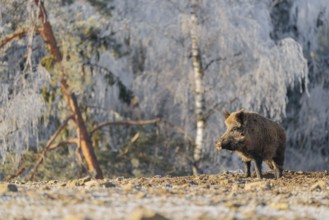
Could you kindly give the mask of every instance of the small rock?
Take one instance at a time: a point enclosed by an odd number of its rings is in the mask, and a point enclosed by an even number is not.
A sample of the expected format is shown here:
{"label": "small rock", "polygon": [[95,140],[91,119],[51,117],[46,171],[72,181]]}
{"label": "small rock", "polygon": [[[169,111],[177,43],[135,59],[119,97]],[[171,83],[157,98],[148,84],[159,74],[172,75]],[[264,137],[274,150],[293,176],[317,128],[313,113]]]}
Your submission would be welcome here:
{"label": "small rock", "polygon": [[237,196],[236,192],[233,192],[232,190],[232,192],[228,194],[228,198],[235,198]]}
{"label": "small rock", "polygon": [[257,213],[255,210],[247,210],[243,212],[243,213],[247,220],[248,219],[256,219]]}
{"label": "small rock", "polygon": [[86,176],[78,180],[82,183],[85,183],[89,181],[91,181],[91,177],[90,176]]}
{"label": "small rock", "polygon": [[231,191],[233,192],[237,192],[239,189],[239,185],[237,184],[233,184],[232,187]]}
{"label": "small rock", "polygon": [[271,188],[271,186],[269,182],[265,182],[259,181],[258,182],[254,182],[248,183],[245,184],[245,188],[243,189],[248,190],[260,190],[258,189],[265,190],[270,190]]}
{"label": "small rock", "polygon": [[316,183],[312,185],[310,189],[311,189],[311,191],[319,190],[323,190],[326,189],[326,182],[322,180],[320,181],[319,181]]}
{"label": "small rock", "polygon": [[120,182],[124,180],[126,178],[122,176],[115,179],[117,180],[115,181],[119,181]]}
{"label": "small rock", "polygon": [[78,215],[68,215],[63,219],[66,220],[87,220],[88,218]]}
{"label": "small rock", "polygon": [[236,210],[243,205],[241,203],[233,202],[229,202],[231,203],[226,203],[225,206],[230,209],[232,210]]}
{"label": "small rock", "polygon": [[87,182],[84,184],[87,188],[96,187],[100,187],[102,185],[101,182],[100,182],[96,180],[92,180],[92,181]]}
{"label": "small rock", "polygon": [[49,184],[53,185],[58,183],[58,181],[56,180],[51,180],[47,182],[49,183],[47,184]]}
{"label": "small rock", "polygon": [[113,183],[111,182],[106,182],[102,185],[106,188],[110,188],[115,187],[117,186]]}
{"label": "small rock", "polygon": [[42,190],[50,190],[50,187],[46,185],[42,186],[39,188]]}
{"label": "small rock", "polygon": [[279,210],[288,210],[289,208],[289,204],[287,203],[274,203],[270,206],[274,209]]}
{"label": "small rock", "polygon": [[137,207],[139,208],[134,209],[131,214],[129,219],[132,220],[167,220],[167,218],[166,218],[160,214],[155,212],[155,211],[141,207]]}
{"label": "small rock", "polygon": [[135,194],[135,196],[137,199],[141,199],[146,197],[146,193],[142,192],[139,192]]}
{"label": "small rock", "polygon": [[190,186],[194,185],[194,186],[198,185],[198,183],[192,180],[192,181],[189,182]]}
{"label": "small rock", "polygon": [[66,185],[68,187],[74,187],[79,186],[79,181],[77,180],[71,180],[67,182]]}
{"label": "small rock", "polygon": [[126,184],[121,187],[126,191],[132,191],[134,189],[134,185],[130,183]]}
{"label": "small rock", "polygon": [[5,193],[8,192],[17,192],[18,190],[16,185],[14,184],[4,183],[0,183],[0,195]]}
{"label": "small rock", "polygon": [[200,220],[212,220],[214,219],[210,216],[209,215],[207,212],[204,212],[202,213],[195,219]]}
{"label": "small rock", "polygon": [[298,171],[295,173],[300,174],[304,174],[304,172],[302,171]]}

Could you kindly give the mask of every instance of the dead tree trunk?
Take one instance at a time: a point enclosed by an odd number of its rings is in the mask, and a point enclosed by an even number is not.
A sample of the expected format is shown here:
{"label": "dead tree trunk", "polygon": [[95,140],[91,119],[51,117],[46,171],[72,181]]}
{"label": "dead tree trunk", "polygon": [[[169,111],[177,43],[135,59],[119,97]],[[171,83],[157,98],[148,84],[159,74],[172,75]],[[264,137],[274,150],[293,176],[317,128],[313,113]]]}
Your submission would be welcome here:
{"label": "dead tree trunk", "polygon": [[[76,95],[72,92],[71,93],[66,80],[65,73],[62,72],[60,82],[63,95],[74,118],[75,127],[78,138],[79,136],[81,150],[86,161],[88,169],[92,173],[94,177],[98,179],[102,179],[103,175],[94,152],[93,146],[83,118],[81,112],[77,103]],[[39,9],[39,18],[42,24],[43,29],[41,31],[41,35],[45,41],[48,45],[50,53],[54,56],[56,62],[59,63],[62,61],[62,54],[57,44],[51,25],[48,20],[46,11],[43,0],[33,0]]]}
{"label": "dead tree trunk", "polygon": [[205,117],[205,103],[204,98],[205,94],[204,89],[203,75],[204,75],[199,47],[199,40],[197,32],[197,28],[199,24],[199,21],[197,13],[198,5],[197,0],[192,1],[191,22],[191,42],[192,62],[194,74],[195,86],[195,102],[196,124],[196,135],[195,140],[194,157],[193,174],[197,175],[201,172],[200,165],[203,156],[204,144],[204,139]]}

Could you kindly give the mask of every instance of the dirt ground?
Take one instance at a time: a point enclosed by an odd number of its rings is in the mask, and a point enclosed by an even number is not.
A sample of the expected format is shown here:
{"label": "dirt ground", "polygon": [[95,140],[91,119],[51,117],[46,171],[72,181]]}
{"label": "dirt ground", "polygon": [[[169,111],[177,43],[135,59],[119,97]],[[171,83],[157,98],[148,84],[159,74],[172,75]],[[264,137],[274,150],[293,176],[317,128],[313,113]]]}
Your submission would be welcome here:
{"label": "dirt ground", "polygon": [[196,219],[204,220],[219,219],[329,219],[329,174],[325,172],[304,172],[286,171],[283,178],[276,180],[272,174],[267,173],[263,179],[245,178],[241,173],[229,173],[214,175],[175,177],[125,178],[121,177],[115,179],[93,180],[88,177],[81,179],[69,181],[25,182],[0,183],[0,219],[64,219],[68,220],[77,219]]}

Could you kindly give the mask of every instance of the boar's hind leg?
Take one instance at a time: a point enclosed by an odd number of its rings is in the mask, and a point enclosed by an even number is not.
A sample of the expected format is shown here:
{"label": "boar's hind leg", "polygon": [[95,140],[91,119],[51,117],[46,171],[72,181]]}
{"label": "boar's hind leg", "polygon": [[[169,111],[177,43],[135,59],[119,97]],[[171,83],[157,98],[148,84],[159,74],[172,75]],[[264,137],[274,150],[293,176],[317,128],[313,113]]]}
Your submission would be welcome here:
{"label": "boar's hind leg", "polygon": [[275,178],[277,178],[277,179],[281,177],[283,172],[283,167],[284,159],[281,157],[275,157],[273,158],[273,162],[275,173]]}
{"label": "boar's hind leg", "polygon": [[245,176],[246,177],[250,177],[251,175],[250,169],[251,167],[251,161],[244,161]]}
{"label": "boar's hind leg", "polygon": [[255,165],[255,169],[257,177],[258,178],[260,178],[261,180],[262,176],[262,158],[258,156],[255,156],[254,159]]}
{"label": "boar's hind leg", "polygon": [[273,170],[274,169],[273,162],[271,161],[266,161],[266,163],[271,170]]}

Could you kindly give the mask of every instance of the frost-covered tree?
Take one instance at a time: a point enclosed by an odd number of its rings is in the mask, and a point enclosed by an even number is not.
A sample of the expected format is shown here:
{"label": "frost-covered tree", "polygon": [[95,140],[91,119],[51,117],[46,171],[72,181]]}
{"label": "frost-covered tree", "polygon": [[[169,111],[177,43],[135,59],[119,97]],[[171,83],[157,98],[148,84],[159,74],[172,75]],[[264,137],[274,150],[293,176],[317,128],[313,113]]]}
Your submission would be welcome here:
{"label": "frost-covered tree", "polygon": [[[2,74],[5,78],[15,77],[9,73],[16,69],[22,85],[29,83],[33,85],[35,95],[24,91],[26,87],[22,86],[13,91],[16,81],[9,81],[9,86],[5,85],[0,89],[4,91],[1,102],[1,109],[3,113],[3,142],[10,144],[0,148],[3,156],[6,151],[16,149],[18,153],[23,146],[22,144],[18,150],[16,140],[12,139],[13,135],[9,136],[12,130],[16,129],[18,134],[23,134],[24,145],[29,146],[28,138],[37,138],[40,133],[46,133],[43,137],[51,136],[46,132],[35,132],[36,128],[41,126],[38,120],[41,116],[47,129],[52,125],[62,121],[63,123],[46,144],[42,156],[33,171],[32,176],[48,150],[54,149],[61,145],[76,144],[85,158],[88,169],[97,178],[102,178],[103,176],[95,155],[92,140],[92,136],[96,130],[105,126],[97,126],[97,122],[112,119],[115,112],[115,106],[111,106],[114,113],[108,112],[108,107],[114,103],[129,103],[131,99],[131,93],[125,86],[118,77],[113,74],[106,66],[102,66],[100,58],[106,52],[118,57],[124,54],[124,48],[115,40],[114,33],[111,29],[110,16],[111,7],[108,2],[96,1],[75,1],[65,2],[53,0],[45,2],[41,0],[27,1],[16,0],[4,5],[9,5],[7,10],[22,10],[18,20],[13,19],[11,14],[7,15],[5,11],[2,11],[4,19],[1,24],[3,28],[3,32],[7,34],[1,41],[1,48],[3,52],[3,60],[6,65]],[[23,49],[21,55],[27,55],[25,68],[18,65],[8,66],[9,49],[18,57],[16,41],[20,39]],[[43,84],[38,82],[43,78],[36,75],[44,74],[50,78],[50,83]],[[66,126],[66,132],[70,138],[66,137],[62,142],[58,136]],[[25,80],[26,76],[24,72],[27,67],[32,76],[30,81]],[[23,133],[25,126],[28,131],[28,136]],[[20,109],[9,113],[8,109]],[[25,103],[20,103],[19,99],[25,99]],[[47,105],[42,105],[41,97]],[[13,61],[17,61],[17,57],[12,57]],[[14,8],[16,4],[22,7]],[[16,111],[20,117],[15,116]],[[48,111],[40,111],[44,108]],[[107,7],[98,7],[102,5]]]}
{"label": "frost-covered tree", "polygon": [[[270,13],[272,1],[205,1],[199,1],[201,19],[198,32],[200,36],[200,52],[204,68],[205,97],[207,121],[205,132],[205,146],[204,153],[213,155],[215,140],[225,128],[221,112],[224,107],[233,110],[244,108],[259,112],[275,120],[280,120],[285,116],[285,112],[288,101],[287,94],[288,89],[298,82],[302,85],[307,85],[307,65],[303,55],[302,47],[292,38],[284,38],[279,41],[275,41],[270,37],[273,29]],[[149,114],[162,115],[169,120],[184,128],[191,137],[196,135],[194,112],[194,83],[191,64],[190,11],[190,1],[152,1],[141,0],[133,2],[127,1],[117,2],[117,6],[121,9],[122,18],[121,23],[127,27],[127,32],[132,36],[130,42],[138,55],[132,56],[133,66],[139,60],[142,67],[135,72],[134,91],[139,97],[141,108]]]}
{"label": "frost-covered tree", "polygon": [[[37,119],[41,114],[51,133],[55,131],[73,113],[67,107],[68,99],[64,100],[60,84],[64,71],[70,94],[74,93],[88,132],[95,135],[96,124],[110,120],[160,117],[184,133],[185,144],[195,146],[197,134],[196,103],[198,99],[195,92],[198,86],[194,76],[192,30],[197,35],[200,61],[203,70],[204,98],[203,119],[205,123],[202,138],[203,146],[200,152],[200,158],[204,158],[200,165],[207,172],[217,172],[220,166],[234,169],[238,167],[225,151],[218,154],[214,149],[214,142],[224,130],[222,109],[235,110],[242,108],[256,111],[270,118],[283,122],[287,130],[288,142],[286,168],[321,169],[328,164],[328,91],[328,7],[327,0],[292,0],[274,1],[270,0],[222,1],[197,0],[199,25],[194,26],[191,17],[192,1],[184,0],[100,0],[67,1],[53,0],[45,2],[48,15],[62,58],[59,64],[44,47],[49,41],[45,42],[35,1],[8,0],[0,3],[1,21],[1,43],[1,92],[0,133],[3,153],[7,149],[21,149],[23,142],[35,140]],[[35,111],[9,107],[21,104],[18,100],[33,101],[20,94],[31,94],[35,95]],[[71,120],[67,126],[72,141],[81,138]],[[115,138],[109,134],[114,150],[119,150],[123,137]],[[295,162],[303,158],[309,162],[304,168]],[[171,143],[178,136],[176,132],[168,132]],[[49,83],[46,87],[30,84],[36,81]],[[108,142],[108,137],[102,136],[99,142]],[[16,109],[10,118],[7,109]],[[23,111],[32,117],[21,117]],[[40,98],[40,89],[46,104]],[[23,121],[16,125],[10,121]],[[19,137],[13,142],[12,135]],[[130,110],[131,105],[137,108]]]}
{"label": "frost-covered tree", "polygon": [[[289,140],[288,145],[288,168],[314,170],[319,170],[326,169],[329,164],[329,152],[328,147],[329,135],[328,131],[329,119],[329,93],[328,50],[329,42],[328,38],[329,30],[329,2],[324,0],[306,1],[307,0],[295,1],[278,1],[273,5],[272,16],[275,26],[275,39],[279,40],[284,37],[291,36],[302,45],[304,54],[308,61],[309,79],[308,93],[300,93],[298,89],[289,91],[289,104],[287,110],[287,117],[285,121],[288,133]],[[300,163],[301,159],[305,163]],[[301,86],[297,84],[297,88]]]}
{"label": "frost-covered tree", "polygon": [[[39,118],[45,111],[45,106],[40,93],[43,86],[49,83],[49,74],[41,67],[39,68],[35,66],[37,53],[34,57],[31,53],[34,48],[33,39],[33,30],[28,28],[36,19],[30,3],[21,5],[19,1],[0,2],[0,4],[1,21],[0,19],[0,35],[5,37],[0,38],[0,105],[0,160],[4,161],[6,157],[6,152],[10,150],[18,156],[23,149],[31,144],[38,145],[38,130]],[[18,24],[28,17],[26,25],[20,25]]]}

